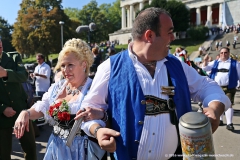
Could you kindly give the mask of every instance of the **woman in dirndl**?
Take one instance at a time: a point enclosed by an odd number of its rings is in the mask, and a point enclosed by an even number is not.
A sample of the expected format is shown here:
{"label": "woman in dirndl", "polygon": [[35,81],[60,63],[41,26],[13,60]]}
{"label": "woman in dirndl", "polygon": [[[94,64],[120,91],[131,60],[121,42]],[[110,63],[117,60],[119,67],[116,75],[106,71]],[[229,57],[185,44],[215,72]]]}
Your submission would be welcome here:
{"label": "woman in dirndl", "polygon": [[[84,124],[93,123],[88,120],[93,120],[104,125],[102,118],[106,117],[105,113],[102,109],[88,108],[81,108],[81,103],[84,97],[87,93],[91,85],[92,81],[88,76],[93,60],[93,55],[86,42],[85,42],[80,39],[72,39],[67,41],[59,54],[58,61],[56,69],[60,68],[64,79],[52,84],[48,91],[43,96],[41,101],[37,101],[30,109],[21,112],[15,123],[14,132],[17,138],[21,138],[23,136],[24,130],[29,130],[29,119],[34,120],[44,116],[44,117],[53,127],[53,131],[49,139],[44,158],[44,160],[72,160],[101,159],[105,153],[105,151],[100,149],[100,147],[87,136],[81,129],[84,129]],[[84,117],[84,121],[79,128],[80,128],[73,140],[71,145],[69,148],[66,144],[67,139],[75,120],[75,115],[81,113]],[[98,149],[96,151],[92,149]]]}

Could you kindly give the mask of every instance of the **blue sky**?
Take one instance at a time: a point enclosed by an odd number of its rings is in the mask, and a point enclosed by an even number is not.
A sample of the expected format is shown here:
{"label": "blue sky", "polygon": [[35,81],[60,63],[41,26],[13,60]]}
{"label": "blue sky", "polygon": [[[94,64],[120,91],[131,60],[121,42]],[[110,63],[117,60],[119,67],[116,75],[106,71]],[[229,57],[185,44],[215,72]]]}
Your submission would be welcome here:
{"label": "blue sky", "polygon": [[[18,10],[20,9],[20,2],[21,4],[22,0],[1,0],[0,5],[1,3],[0,16],[3,17],[6,21],[7,19],[8,23],[12,25],[15,21],[17,17]],[[67,8],[68,7],[82,9],[82,7],[90,2],[90,0],[62,0],[62,4],[63,8]],[[103,3],[112,3],[116,1],[117,0],[96,0],[99,6],[100,5]]]}

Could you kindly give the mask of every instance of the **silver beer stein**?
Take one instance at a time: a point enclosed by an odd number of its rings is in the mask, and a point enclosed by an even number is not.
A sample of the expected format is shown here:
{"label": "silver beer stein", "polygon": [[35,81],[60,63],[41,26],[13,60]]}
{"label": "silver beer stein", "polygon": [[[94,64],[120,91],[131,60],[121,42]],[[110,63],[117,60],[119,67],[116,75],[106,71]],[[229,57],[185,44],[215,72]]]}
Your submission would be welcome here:
{"label": "silver beer stein", "polygon": [[179,122],[179,131],[182,150],[184,160],[215,160],[214,148],[212,134],[211,124],[208,117],[203,114],[204,113],[196,112],[189,112],[180,117]]}

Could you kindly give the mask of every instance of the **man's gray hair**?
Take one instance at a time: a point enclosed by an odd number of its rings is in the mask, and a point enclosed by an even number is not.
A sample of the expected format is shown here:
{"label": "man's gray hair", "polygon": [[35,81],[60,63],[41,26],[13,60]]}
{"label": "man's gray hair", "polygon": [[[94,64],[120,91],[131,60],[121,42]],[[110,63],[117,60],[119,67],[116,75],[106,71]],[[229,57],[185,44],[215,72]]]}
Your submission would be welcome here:
{"label": "man's gray hair", "polygon": [[136,18],[133,25],[132,30],[132,34],[133,40],[140,39],[147,29],[148,30],[152,30],[158,36],[160,36],[160,32],[159,31],[161,27],[161,25],[159,17],[161,14],[165,14],[169,16],[170,18],[170,13],[165,10],[165,9],[153,7],[150,7],[140,12]]}

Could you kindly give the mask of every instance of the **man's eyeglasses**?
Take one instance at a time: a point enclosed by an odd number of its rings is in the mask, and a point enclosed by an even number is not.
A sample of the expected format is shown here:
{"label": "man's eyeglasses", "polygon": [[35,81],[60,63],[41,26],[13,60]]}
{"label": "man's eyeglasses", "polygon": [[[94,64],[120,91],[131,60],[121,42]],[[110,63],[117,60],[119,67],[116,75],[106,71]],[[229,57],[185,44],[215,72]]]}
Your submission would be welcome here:
{"label": "man's eyeglasses", "polygon": [[220,52],[220,54],[227,54],[229,52]]}

